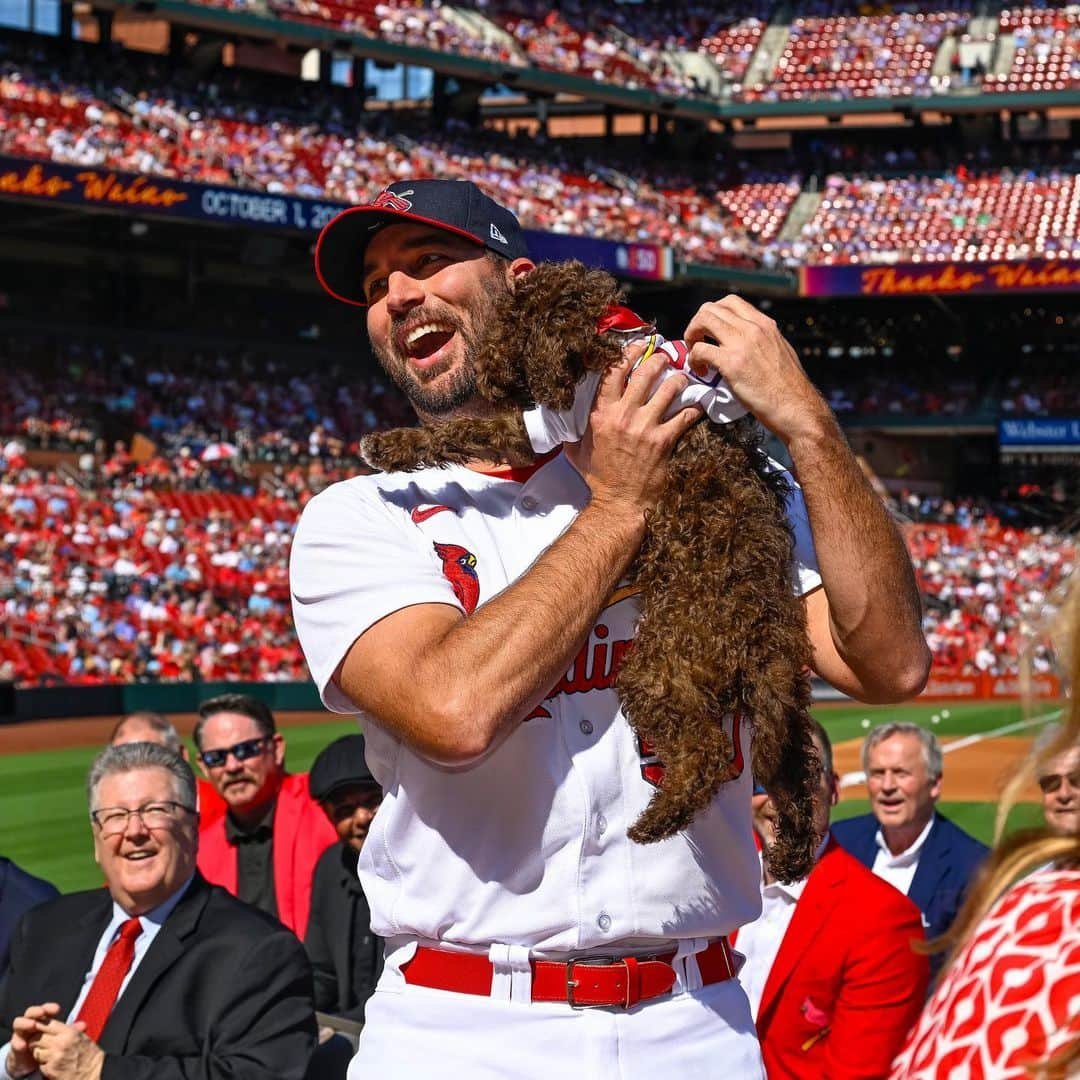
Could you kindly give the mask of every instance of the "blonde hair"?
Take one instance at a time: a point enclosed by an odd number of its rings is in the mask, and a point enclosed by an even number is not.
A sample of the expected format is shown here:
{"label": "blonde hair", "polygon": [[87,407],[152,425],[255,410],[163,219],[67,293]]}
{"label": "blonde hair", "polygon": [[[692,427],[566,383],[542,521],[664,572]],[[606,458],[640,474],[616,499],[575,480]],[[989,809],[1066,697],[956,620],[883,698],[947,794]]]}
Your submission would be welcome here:
{"label": "blonde hair", "polygon": [[[1049,861],[1062,868],[1080,869],[1080,836],[1054,836],[1044,829],[1027,830],[1002,839],[1007,816],[1023,792],[1049,760],[1080,741],[1080,700],[1076,691],[1080,683],[1080,575],[1074,574],[1058,611],[1044,637],[1052,643],[1063,677],[1063,688],[1068,694],[1057,733],[1051,738],[1037,740],[1031,753],[1021,762],[1002,790],[995,826],[995,846],[968,893],[964,904],[948,931],[924,947],[931,952],[950,950],[954,957],[1000,897],[1022,877]],[[1028,1071],[1048,1076],[1065,1076],[1069,1065],[1080,1059],[1080,1040],[1076,1040],[1048,1063],[1028,1066]],[[1031,655],[1036,642],[1032,642],[1021,658],[1021,688],[1027,717],[1039,706],[1032,689]]]}

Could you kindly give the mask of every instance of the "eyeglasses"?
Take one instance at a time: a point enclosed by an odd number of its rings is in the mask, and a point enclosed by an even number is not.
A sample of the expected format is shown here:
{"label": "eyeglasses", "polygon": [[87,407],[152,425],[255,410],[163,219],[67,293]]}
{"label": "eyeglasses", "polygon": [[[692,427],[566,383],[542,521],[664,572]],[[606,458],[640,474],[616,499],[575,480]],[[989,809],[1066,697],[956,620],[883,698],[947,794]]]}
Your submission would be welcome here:
{"label": "eyeglasses", "polygon": [[119,807],[98,809],[90,813],[91,819],[105,838],[125,833],[132,815],[138,816],[147,829],[169,828],[179,816],[180,811],[196,813],[195,809],[174,801],[163,801],[146,804],[133,810]]}
{"label": "eyeglasses", "polygon": [[1080,791],[1080,772],[1069,774],[1048,774],[1039,777],[1037,783],[1044,794],[1055,793],[1066,780],[1073,789]]}
{"label": "eyeglasses", "polygon": [[208,750],[200,752],[199,756],[201,761],[209,768],[215,768],[223,766],[226,762],[229,755],[233,755],[239,763],[254,757],[261,753],[266,743],[272,740],[273,736],[264,736],[243,741],[226,748]]}

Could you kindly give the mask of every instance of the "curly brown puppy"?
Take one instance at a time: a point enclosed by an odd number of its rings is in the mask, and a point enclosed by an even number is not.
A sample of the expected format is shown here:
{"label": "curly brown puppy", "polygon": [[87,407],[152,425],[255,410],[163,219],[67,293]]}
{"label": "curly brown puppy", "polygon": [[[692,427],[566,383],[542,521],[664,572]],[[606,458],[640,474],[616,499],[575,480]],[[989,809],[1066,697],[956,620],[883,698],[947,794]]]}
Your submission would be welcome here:
{"label": "curly brown puppy", "polygon": [[[819,764],[808,727],[810,649],[803,608],[793,589],[793,537],[785,515],[786,479],[768,464],[756,423],[749,417],[723,426],[704,420],[683,437],[671,459],[665,493],[649,520],[645,540],[629,574],[641,593],[641,614],[633,646],[623,660],[616,684],[625,713],[638,738],[665,763],[664,779],[628,835],[639,843],[657,842],[683,829],[744,766],[723,721],[736,714],[751,718],[753,776],[768,789],[777,807],[777,840],[767,855],[773,875],[788,882],[805,877],[814,862],[813,797]],[[619,335],[597,333],[598,320],[622,297],[612,276],[574,263],[539,265],[501,302],[476,364],[480,396],[510,407],[505,415],[487,419],[457,419],[369,436],[361,448],[370,465],[390,472],[484,459],[523,464],[535,457],[520,411],[538,404],[557,410],[571,409],[578,382],[587,371],[604,370],[621,359]]]}

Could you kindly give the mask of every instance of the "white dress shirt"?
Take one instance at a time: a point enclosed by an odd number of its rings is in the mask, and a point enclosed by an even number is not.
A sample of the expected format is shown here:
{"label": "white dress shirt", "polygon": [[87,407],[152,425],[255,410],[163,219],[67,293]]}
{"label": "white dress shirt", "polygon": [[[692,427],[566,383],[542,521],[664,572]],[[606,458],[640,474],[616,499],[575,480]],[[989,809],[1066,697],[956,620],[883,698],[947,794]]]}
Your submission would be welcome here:
{"label": "white dress shirt", "polygon": [[[139,917],[141,932],[134,942],[134,953],[131,965],[119,989],[117,1000],[121,997],[161,927],[189,887],[194,875],[192,875],[181,888],[160,905]],[[130,917],[114,900],[112,916],[99,941],[90,968],[86,974],[81,988],[72,1008],[66,1018],[66,1023],[73,1023],[78,1014],[109,949],[118,936],[120,928]],[[12,1080],[6,1065],[11,1046],[9,1040],[0,1050],[0,1080]],[[27,1080],[40,1080],[41,1074],[35,1070]]]}
{"label": "white dress shirt", "polygon": [[[762,910],[760,917],[739,929],[736,948],[746,959],[737,976],[749,999],[752,1017],[756,1021],[764,989],[771,969],[795,911],[795,907],[806,886],[808,877],[789,885],[777,881],[765,885],[763,872],[761,882]],[[815,853],[815,864],[823,853],[829,838],[828,831]]]}
{"label": "white dress shirt", "polygon": [[913,843],[907,849],[893,856],[879,828],[876,834],[876,843],[878,848],[872,868],[874,873],[906,895],[909,891],[918,866],[920,854],[936,818],[936,814],[932,814],[928,823]]}

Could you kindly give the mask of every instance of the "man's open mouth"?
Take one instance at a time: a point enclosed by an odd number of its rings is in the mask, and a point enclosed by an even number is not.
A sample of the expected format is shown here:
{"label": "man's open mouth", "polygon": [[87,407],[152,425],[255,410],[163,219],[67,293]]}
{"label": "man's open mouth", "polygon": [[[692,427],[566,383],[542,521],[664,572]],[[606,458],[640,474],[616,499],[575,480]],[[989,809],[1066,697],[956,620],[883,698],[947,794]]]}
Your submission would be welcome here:
{"label": "man's open mouth", "polygon": [[421,360],[429,358],[449,342],[454,335],[455,329],[443,323],[429,322],[414,327],[405,334],[402,343],[402,350],[410,359]]}

